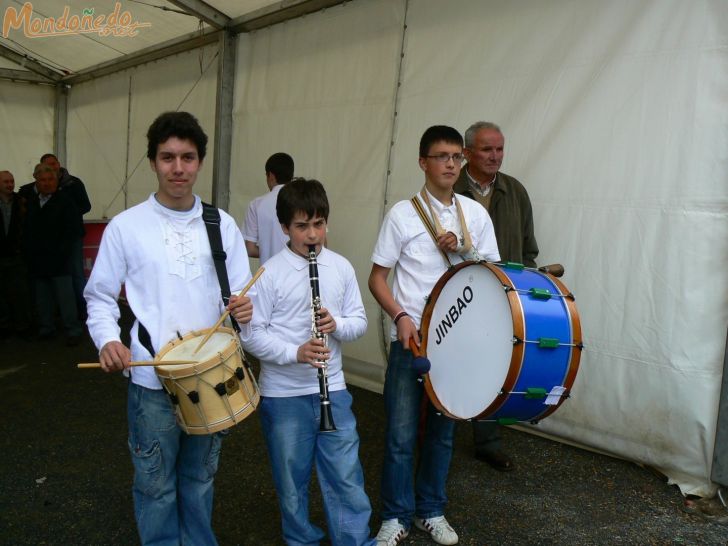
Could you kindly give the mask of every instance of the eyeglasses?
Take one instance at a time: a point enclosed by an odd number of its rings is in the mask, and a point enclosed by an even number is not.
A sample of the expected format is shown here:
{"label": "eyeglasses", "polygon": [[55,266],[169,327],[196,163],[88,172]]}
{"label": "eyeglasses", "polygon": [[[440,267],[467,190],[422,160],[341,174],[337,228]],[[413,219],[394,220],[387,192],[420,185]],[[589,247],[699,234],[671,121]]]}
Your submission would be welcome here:
{"label": "eyeglasses", "polygon": [[447,163],[451,159],[456,164],[461,164],[464,158],[464,154],[460,153],[446,154],[448,153],[444,153],[436,155],[428,155],[424,157],[429,158],[435,159],[439,163]]}

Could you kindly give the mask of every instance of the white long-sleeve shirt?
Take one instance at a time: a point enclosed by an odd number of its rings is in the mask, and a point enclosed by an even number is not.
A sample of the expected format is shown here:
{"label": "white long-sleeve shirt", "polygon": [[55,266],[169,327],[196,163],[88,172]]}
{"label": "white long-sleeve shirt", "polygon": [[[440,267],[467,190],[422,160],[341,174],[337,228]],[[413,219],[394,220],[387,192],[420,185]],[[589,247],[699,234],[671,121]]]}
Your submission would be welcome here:
{"label": "white long-sleeve shirt", "polygon": [[[307,259],[296,254],[287,247],[267,261],[265,272],[258,281],[256,294],[253,298],[254,314],[249,335],[243,334],[245,348],[261,360],[259,384],[262,396],[279,397],[299,396],[319,392],[317,369],[306,363],[297,363],[297,349],[311,337],[311,292]],[[329,389],[333,391],[345,389],[345,380],[342,368],[341,342],[354,340],[365,333],[367,320],[353,267],[346,259],[324,247],[317,257],[321,303],[332,315],[336,323],[336,331],[328,336],[328,346],[331,350],[327,373]]]}
{"label": "white long-sleeve shirt", "polygon": [[[148,200],[117,215],[106,227],[95,263],[84,293],[87,303],[89,332],[99,351],[107,342],[120,340],[118,296],[123,282],[129,304],[136,318],[131,333],[131,360],[148,360],[152,357],[138,340],[138,322],[142,323],[149,332],[153,348],[158,352],[171,340],[190,331],[211,327],[224,311],[218,279],[215,270],[199,197],[195,196],[195,204],[190,211],[181,212],[162,207],[152,193]],[[220,211],[223,248],[227,254],[226,265],[232,294],[238,293],[251,277],[242,237],[233,219],[225,211]],[[160,389],[161,385],[152,367],[134,367],[132,371],[132,382],[153,389]],[[250,325],[242,325],[244,332]]]}
{"label": "white long-sleeve shirt", "polygon": [[[447,270],[447,264],[410,201],[406,200],[395,204],[385,217],[371,258],[372,262],[383,267],[395,269],[392,292],[394,298],[410,316],[419,329],[426,300],[438,280]],[[473,246],[484,260],[494,262],[500,259],[492,221],[484,207],[472,199],[455,194],[454,198],[460,202]],[[429,198],[433,211],[438,217],[444,228],[460,236],[462,232],[454,201],[450,206],[443,205],[430,194]],[[451,261],[454,265],[464,259],[455,254],[448,254]],[[396,327],[393,323],[391,331],[392,340],[397,339]]]}

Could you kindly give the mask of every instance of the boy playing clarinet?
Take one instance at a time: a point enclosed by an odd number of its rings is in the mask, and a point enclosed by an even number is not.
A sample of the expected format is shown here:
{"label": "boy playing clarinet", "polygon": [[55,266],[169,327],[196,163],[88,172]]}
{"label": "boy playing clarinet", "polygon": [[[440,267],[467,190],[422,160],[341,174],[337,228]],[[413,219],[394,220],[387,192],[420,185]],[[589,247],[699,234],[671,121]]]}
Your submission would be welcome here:
{"label": "boy playing clarinet", "polygon": [[[285,185],[278,195],[276,213],[283,230],[290,239],[288,246],[266,262],[266,271],[259,281],[253,303],[256,310],[249,336],[244,338],[245,348],[261,360],[260,385],[262,397],[259,409],[281,512],[284,539],[288,545],[318,545],[326,534],[309,520],[308,489],[314,462],[323,497],[329,538],[333,545],[374,545],[369,535],[370,502],[364,490],[363,474],[358,455],[359,439],[342,368],[341,342],[354,340],[365,333],[367,321],[353,266],[344,258],[321,245],[325,238],[329,206],[324,188],[319,181],[298,179]],[[329,406],[333,423],[322,423],[321,415]],[[320,293],[321,306],[316,313],[312,294]]]}

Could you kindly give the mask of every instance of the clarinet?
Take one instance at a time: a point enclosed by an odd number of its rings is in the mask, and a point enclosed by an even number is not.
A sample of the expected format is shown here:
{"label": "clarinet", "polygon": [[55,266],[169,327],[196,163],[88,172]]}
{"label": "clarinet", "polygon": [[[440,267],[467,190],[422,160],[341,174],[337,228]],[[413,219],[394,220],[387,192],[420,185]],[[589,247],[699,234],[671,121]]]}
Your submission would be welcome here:
{"label": "clarinet", "polygon": [[[309,273],[312,299],[311,304],[311,337],[317,339],[322,339],[325,347],[327,344],[327,335],[319,331],[316,321],[321,308],[322,308],[319,286],[318,271],[316,255],[316,245],[309,245]],[[321,360],[317,360],[316,363],[322,366],[317,368],[317,374],[320,392],[320,432],[330,432],[337,431],[333,419],[329,397],[327,371],[327,366],[326,361]]]}

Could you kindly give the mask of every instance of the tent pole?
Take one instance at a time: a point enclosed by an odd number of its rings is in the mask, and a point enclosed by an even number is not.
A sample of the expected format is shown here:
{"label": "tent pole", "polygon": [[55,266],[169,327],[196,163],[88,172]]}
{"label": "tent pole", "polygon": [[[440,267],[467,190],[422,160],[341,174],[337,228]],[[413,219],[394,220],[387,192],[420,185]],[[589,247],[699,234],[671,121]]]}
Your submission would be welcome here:
{"label": "tent pole", "polygon": [[220,32],[219,47],[214,145],[212,195],[212,203],[216,206],[225,210],[229,209],[230,189],[230,171],[232,147],[232,114],[233,106],[237,40],[236,35],[229,31]]}
{"label": "tent pole", "polygon": [[54,141],[53,146],[54,152],[61,165],[66,166],[67,158],[66,140],[67,126],[68,100],[68,96],[70,85],[63,83],[58,83],[55,87],[54,124]]}
{"label": "tent pole", "polygon": [[[395,142],[396,127],[398,116],[398,105],[399,93],[402,83],[402,74],[405,52],[407,28],[407,17],[409,4],[409,0],[404,0],[404,13],[399,55],[399,61],[396,78],[396,85],[393,98],[392,107],[392,121],[390,135],[390,144],[387,157],[387,169],[385,179],[381,218],[383,219],[386,213],[389,196],[389,188],[391,175],[392,161],[392,154]],[[386,362],[388,360],[390,332],[388,327],[389,323],[388,318],[384,311],[380,306],[379,311],[379,320],[381,347]]]}

